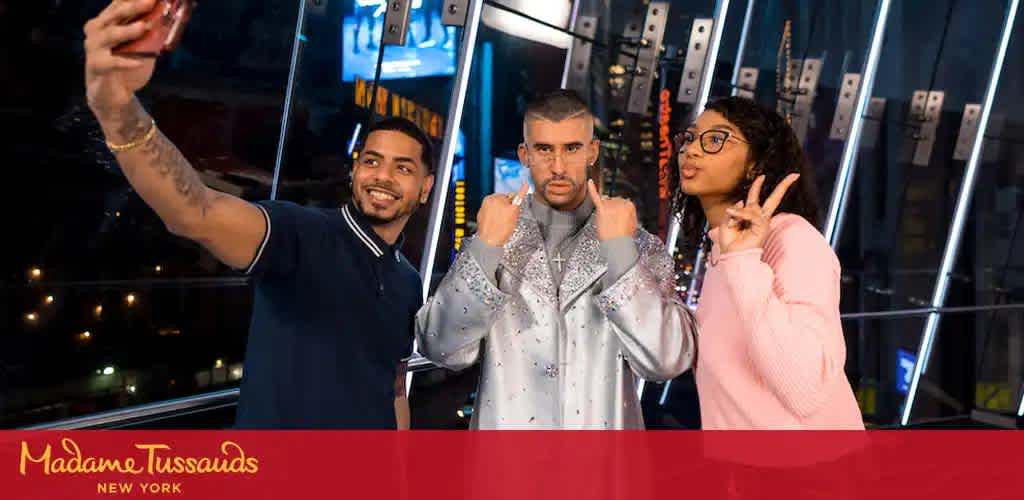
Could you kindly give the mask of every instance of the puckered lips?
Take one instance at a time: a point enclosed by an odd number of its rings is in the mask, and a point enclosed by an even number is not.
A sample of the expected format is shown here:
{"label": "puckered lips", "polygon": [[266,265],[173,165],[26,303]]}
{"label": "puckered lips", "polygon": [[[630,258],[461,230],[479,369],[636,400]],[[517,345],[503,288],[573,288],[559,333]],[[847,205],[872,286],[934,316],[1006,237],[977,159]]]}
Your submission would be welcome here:
{"label": "puckered lips", "polygon": [[699,173],[700,170],[701,169],[694,164],[690,162],[686,162],[681,165],[680,170],[680,174],[682,178],[687,180],[692,179]]}

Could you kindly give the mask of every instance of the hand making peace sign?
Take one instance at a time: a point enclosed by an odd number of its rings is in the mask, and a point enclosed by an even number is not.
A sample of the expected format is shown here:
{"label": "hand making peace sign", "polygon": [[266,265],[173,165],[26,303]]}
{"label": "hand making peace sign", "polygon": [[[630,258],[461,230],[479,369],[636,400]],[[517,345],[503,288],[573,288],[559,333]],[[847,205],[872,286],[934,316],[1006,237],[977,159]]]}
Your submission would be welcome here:
{"label": "hand making peace sign", "polygon": [[753,183],[748,193],[746,204],[742,200],[726,210],[729,217],[719,228],[718,241],[722,253],[734,252],[758,248],[762,247],[769,233],[771,218],[783,199],[789,187],[799,178],[799,174],[794,173],[786,176],[776,187],[762,205],[759,203],[760,193],[765,179],[764,175],[759,176]]}

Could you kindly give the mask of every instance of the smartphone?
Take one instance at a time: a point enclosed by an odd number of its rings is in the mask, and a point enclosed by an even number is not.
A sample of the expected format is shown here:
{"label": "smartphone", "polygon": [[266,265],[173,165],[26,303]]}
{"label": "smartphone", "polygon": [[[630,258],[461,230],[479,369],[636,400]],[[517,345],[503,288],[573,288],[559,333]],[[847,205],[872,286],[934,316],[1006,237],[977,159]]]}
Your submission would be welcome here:
{"label": "smartphone", "polygon": [[139,18],[132,20],[131,22],[142,20],[149,22],[151,28],[140,38],[113,48],[113,53],[119,55],[128,55],[140,57],[157,57],[174,49],[179,42],[189,19],[196,5],[195,0],[158,0],[153,9]]}

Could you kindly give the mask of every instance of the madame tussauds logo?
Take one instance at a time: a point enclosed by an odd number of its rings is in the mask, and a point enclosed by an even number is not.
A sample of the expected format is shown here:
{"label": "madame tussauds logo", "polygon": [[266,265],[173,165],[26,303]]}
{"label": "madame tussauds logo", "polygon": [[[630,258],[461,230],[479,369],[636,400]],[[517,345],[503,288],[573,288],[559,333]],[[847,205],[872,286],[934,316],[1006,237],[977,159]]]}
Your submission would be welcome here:
{"label": "madame tussauds logo", "polygon": [[[19,473],[23,476],[29,475],[30,471],[37,471],[47,476],[56,474],[69,475],[83,475],[109,473],[133,475],[151,475],[180,474],[189,475],[214,474],[256,474],[259,470],[259,460],[255,457],[247,456],[243,448],[233,441],[222,441],[218,456],[184,456],[174,453],[170,445],[155,443],[134,443],[137,454],[122,456],[92,456],[82,452],[78,444],[70,438],[63,438],[60,449],[55,450],[51,444],[46,444],[45,448],[34,453],[27,442],[21,441]],[[180,493],[181,483],[98,483],[97,488],[100,493],[131,493],[134,488],[151,493]]]}

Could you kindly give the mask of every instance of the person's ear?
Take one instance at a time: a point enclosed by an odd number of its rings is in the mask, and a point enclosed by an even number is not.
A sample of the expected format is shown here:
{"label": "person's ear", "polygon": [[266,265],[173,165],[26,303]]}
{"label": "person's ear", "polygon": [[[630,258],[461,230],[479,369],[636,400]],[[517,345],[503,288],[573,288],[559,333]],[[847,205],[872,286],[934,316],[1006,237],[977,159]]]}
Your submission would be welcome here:
{"label": "person's ear", "polygon": [[525,143],[520,143],[517,149],[517,156],[520,164],[528,168],[529,168],[528,157],[528,151],[527,147]]}
{"label": "person's ear", "polygon": [[748,162],[745,169],[746,173],[744,178],[749,181],[752,181],[764,173],[764,170],[762,162],[754,161],[753,160]]}
{"label": "person's ear", "polygon": [[435,176],[433,174],[429,174],[424,180],[424,182],[421,188],[420,197],[420,204],[425,204],[429,201],[429,197],[435,180]]}
{"label": "person's ear", "polygon": [[349,182],[350,188],[354,184],[354,180],[359,170],[360,166],[358,159],[354,159],[351,168],[349,172]]}

